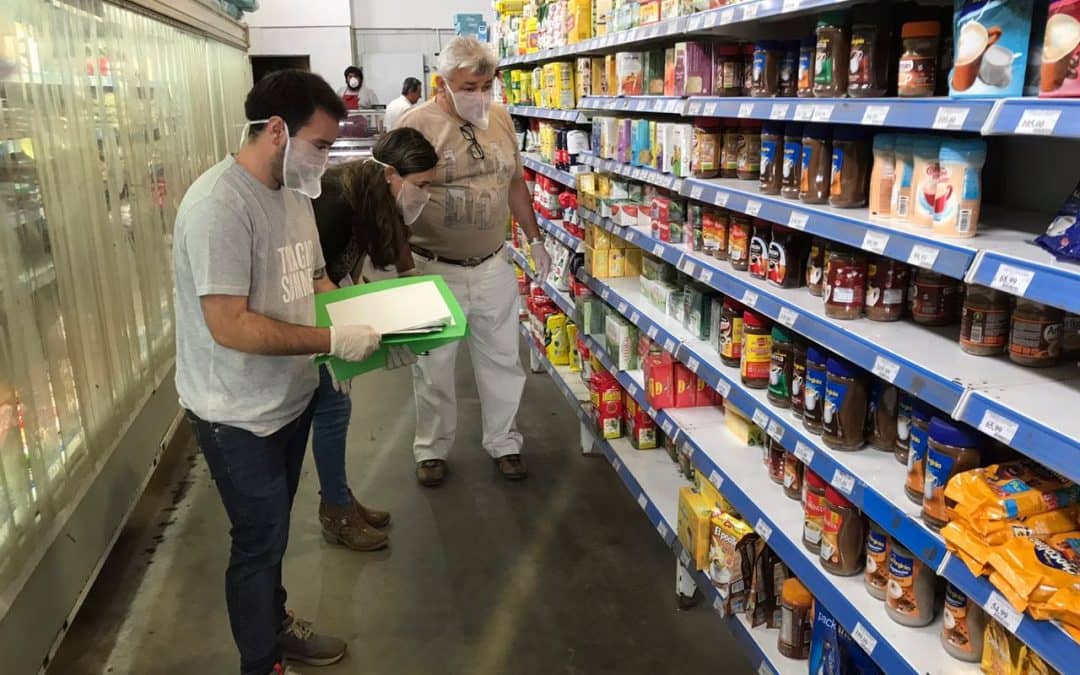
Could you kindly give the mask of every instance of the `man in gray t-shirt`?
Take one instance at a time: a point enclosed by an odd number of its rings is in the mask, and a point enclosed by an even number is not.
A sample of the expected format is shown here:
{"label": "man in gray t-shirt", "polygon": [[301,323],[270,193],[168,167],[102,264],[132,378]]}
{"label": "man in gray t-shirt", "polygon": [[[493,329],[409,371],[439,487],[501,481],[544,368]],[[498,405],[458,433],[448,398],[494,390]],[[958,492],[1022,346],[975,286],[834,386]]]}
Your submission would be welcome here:
{"label": "man in gray t-shirt", "polygon": [[281,673],[286,658],[320,666],[335,662],[344,656],[345,642],[311,632],[310,624],[286,612],[281,566],[288,540],[289,516],[306,447],[318,379],[310,355],[328,353],[350,361],[364,360],[379,346],[380,338],[369,326],[314,327],[314,293],[335,288],[326,276],[310,198],[317,196],[328,153],[346,111],[325,80],[304,71],[283,71],[266,76],[248,93],[244,108],[252,128],[238,154],[215,165],[193,183],[179,206],[174,237],[174,266],[177,347],[176,386],[230,520],[232,545],[226,577],[226,598],[231,628],[240,654],[242,675]]}

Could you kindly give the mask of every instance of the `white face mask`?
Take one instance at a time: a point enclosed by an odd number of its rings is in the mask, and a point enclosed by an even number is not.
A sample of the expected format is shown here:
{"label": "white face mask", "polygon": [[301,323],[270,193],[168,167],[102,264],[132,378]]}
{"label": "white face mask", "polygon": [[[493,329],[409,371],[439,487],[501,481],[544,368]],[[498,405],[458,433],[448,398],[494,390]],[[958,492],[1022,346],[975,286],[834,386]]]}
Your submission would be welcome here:
{"label": "white face mask", "polygon": [[[396,198],[396,202],[406,225],[411,225],[417,220],[431,197],[430,192],[421,188],[404,178],[400,178],[401,182],[401,187]],[[396,173],[396,169],[390,165],[371,157],[371,161],[384,167],[393,169]]]}
{"label": "white face mask", "polygon": [[447,83],[445,87],[457,113],[461,118],[482,130],[487,129],[489,125],[489,115],[493,96],[491,90],[485,91],[480,90],[468,92],[454,92]]}
{"label": "white face mask", "polygon": [[[284,187],[299,192],[312,199],[317,199],[321,194],[321,179],[326,169],[330,150],[320,150],[304,139],[291,137],[286,123],[287,141],[283,161],[282,174]],[[250,125],[267,123],[271,119],[248,121],[242,133],[242,143],[247,134],[247,130]]]}
{"label": "white face mask", "polygon": [[348,78],[347,83],[349,88],[354,90],[360,88],[360,79],[353,77],[352,78]]}

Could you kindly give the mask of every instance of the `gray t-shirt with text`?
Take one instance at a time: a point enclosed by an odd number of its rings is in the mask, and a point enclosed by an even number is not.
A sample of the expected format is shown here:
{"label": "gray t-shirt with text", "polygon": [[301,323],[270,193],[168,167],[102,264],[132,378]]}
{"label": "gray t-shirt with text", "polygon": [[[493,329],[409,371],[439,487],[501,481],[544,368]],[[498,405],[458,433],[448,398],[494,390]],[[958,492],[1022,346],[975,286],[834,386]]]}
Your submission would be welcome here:
{"label": "gray t-shirt with text", "polygon": [[318,384],[317,372],[309,356],[268,356],[239,352],[216,343],[208,330],[199,299],[205,295],[247,296],[249,310],[288,323],[314,326],[313,272],[325,267],[310,200],[301,194],[284,188],[272,191],[229,157],[202,174],[189,188],[180,205],[176,221],[173,252],[177,350],[176,384],[182,405],[204,420],[239,427],[262,437],[273,433],[303,413]]}

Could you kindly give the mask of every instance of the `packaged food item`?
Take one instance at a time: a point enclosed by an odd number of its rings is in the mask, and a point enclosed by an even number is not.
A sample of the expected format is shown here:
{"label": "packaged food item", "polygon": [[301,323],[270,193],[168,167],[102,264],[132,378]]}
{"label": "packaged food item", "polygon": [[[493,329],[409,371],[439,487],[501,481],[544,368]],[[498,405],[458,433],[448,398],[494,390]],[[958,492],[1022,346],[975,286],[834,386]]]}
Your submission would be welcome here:
{"label": "packaged food item", "polygon": [[871,147],[866,132],[860,127],[842,125],[834,128],[833,132],[829,205],[842,208],[854,208],[866,205],[868,197],[868,184],[872,159]]}
{"label": "packaged food item", "polygon": [[857,508],[839,492],[830,486],[826,488],[825,495],[827,510],[824,517],[823,533],[819,555],[822,566],[831,573],[843,576],[852,576],[863,570],[865,555],[865,520]]}
{"label": "packaged food item", "polygon": [[795,40],[781,42],[783,50],[780,64],[779,87],[779,97],[797,97],[800,42]]}
{"label": "packaged food item", "polygon": [[1080,61],[1080,5],[1074,0],[1056,0],[1049,4],[1040,69],[1039,97],[1080,97],[1080,81],[1078,81],[1077,65]]}
{"label": "packaged food item", "polygon": [[823,293],[826,317],[849,320],[861,317],[866,300],[865,294],[867,269],[866,256],[861,252],[846,248],[830,248],[826,258],[825,281]]}
{"label": "packaged food item", "polygon": [[867,439],[871,446],[878,450],[894,453],[897,435],[897,422],[899,397],[899,390],[893,385],[882,379],[874,377],[871,382],[868,401],[867,422]]}
{"label": "packaged food item", "polygon": [[771,333],[771,349],[767,397],[770,402],[779,407],[786,408],[791,406],[791,383],[793,375],[794,361],[793,343],[791,333],[780,325],[773,325]]}
{"label": "packaged food item", "polygon": [[740,213],[731,213],[729,223],[728,253],[727,257],[733,268],[738,271],[747,271],[749,267],[750,241],[753,222],[751,218]]}
{"label": "packaged food item", "polygon": [[975,236],[980,213],[981,197],[981,172],[986,156],[986,143],[981,139],[946,139],[941,142],[939,157],[939,172],[934,205],[933,230],[936,235],[951,237],[970,237]]}
{"label": "packaged food item", "polygon": [[738,155],[740,143],[742,139],[741,131],[737,120],[724,120],[723,145],[721,151],[721,178],[738,178]]}
{"label": "packaged food item", "polygon": [[752,76],[754,49],[755,47],[753,43],[747,43],[742,46],[743,69],[743,77],[740,95],[746,97],[751,95]]}
{"label": "packaged food item", "polygon": [[939,159],[941,142],[939,138],[932,136],[915,136],[913,144],[913,176],[911,186],[911,212],[906,221],[915,226],[928,228],[933,225],[938,182],[940,173]]}
{"label": "packaged food item", "polygon": [[864,310],[867,317],[876,321],[895,321],[901,318],[906,307],[907,293],[911,283],[910,276],[910,268],[904,263],[891,258],[871,256],[867,265],[865,304]]}
{"label": "packaged food item", "polygon": [[605,333],[607,349],[616,367],[620,370],[632,370],[637,367],[636,345],[638,331],[636,327],[621,317],[613,313],[609,313],[605,318]]}
{"label": "packaged food item", "polygon": [[640,406],[634,398],[627,393],[624,403],[626,431],[634,448],[640,450],[648,450],[657,448],[659,443],[659,430],[653,419],[648,415],[647,411]]}
{"label": "packaged food item", "polygon": [[827,352],[816,345],[811,345],[807,348],[806,363],[806,378],[803,399],[803,426],[812,433],[821,434],[823,429],[822,420],[822,410],[826,403]]}
{"label": "packaged food item", "polygon": [[873,159],[868,194],[869,209],[871,217],[880,218],[891,218],[891,197],[896,178],[895,163],[895,152],[896,134],[880,133],[874,136],[872,148]]}
{"label": "packaged food item", "polygon": [[644,71],[644,82],[645,94],[653,96],[664,96],[665,57],[664,50],[660,49],[656,49],[643,53]]}
{"label": "packaged food item", "polygon": [[938,417],[932,417],[929,428],[929,438],[926,461],[922,517],[923,521],[934,530],[938,530],[949,522],[948,504],[945,495],[945,487],[951,478],[957,474],[978,467],[981,459],[978,444],[978,434],[970,427]]}
{"label": "packaged food item", "polygon": [[905,466],[907,465],[910,441],[911,412],[912,408],[912,397],[905,392],[900,392],[897,413],[896,440],[894,450],[894,455],[898,462]]}
{"label": "packaged food item", "polygon": [[982,356],[1000,354],[1005,350],[1009,331],[1011,298],[1009,294],[988,287],[971,284],[967,286],[961,313],[960,347],[967,353]]}
{"label": "packaged food item", "polygon": [[1021,643],[1015,636],[1010,633],[998,622],[991,619],[986,622],[984,637],[984,645],[981,660],[981,671],[986,675],[1020,675],[1021,657]]}
{"label": "packaged food item", "polygon": [[816,554],[820,554],[825,515],[827,510],[826,497],[827,482],[807,466],[804,471],[804,476],[805,493],[803,498],[804,512],[804,520],[802,538],[803,545],[810,551]]}
{"label": "packaged food item", "polygon": [[955,0],[954,25],[955,44],[954,63],[949,80],[950,96],[999,97],[1022,96],[1028,55],[1034,0],[1010,0],[1006,2],[979,0]]}
{"label": "packaged food item", "polygon": [[776,97],[779,93],[779,80],[781,61],[783,57],[783,48],[781,42],[773,40],[761,40],[754,44],[751,83],[751,96],[758,97]]}
{"label": "packaged food item", "polygon": [[711,42],[679,42],[675,44],[675,96],[687,96],[710,95],[712,91],[712,79],[713,71]]}
{"label": "packaged food item", "polygon": [[825,241],[817,237],[813,237],[808,253],[806,265],[806,285],[811,295],[820,297],[824,294],[825,280],[826,245]]}
{"label": "packaged food item", "polygon": [[764,541],[759,538],[754,542],[753,563],[753,568],[746,605],[746,613],[752,626],[760,626],[768,623],[772,617],[773,613],[779,610],[777,601],[778,593],[774,593],[773,584],[773,564],[779,560]]}
{"label": "packaged food item", "polygon": [[713,515],[711,537],[709,575],[722,600],[721,606],[715,609],[723,616],[744,612],[748,587],[752,575],[753,565],[754,541],[758,538],[752,527],[740,519],[726,513]]}
{"label": "packaged food item", "polygon": [[[781,165],[781,196],[790,199],[798,199],[801,186],[802,152],[803,152],[802,142],[804,127],[799,123],[787,123],[784,128],[784,134]],[[1080,187],[1077,192],[1080,194]],[[1080,196],[1077,201],[1080,203]]]}
{"label": "packaged food item", "polygon": [[567,318],[565,314],[560,313],[549,316],[546,321],[545,340],[545,350],[547,358],[555,365],[569,365],[569,344],[566,331]]}
{"label": "packaged food item", "polygon": [[770,121],[762,125],[759,182],[759,190],[765,194],[777,195],[781,193],[782,181],[781,165],[783,150],[783,123]]}
{"label": "packaged food item", "polygon": [[664,92],[664,96],[676,96],[676,52],[674,46],[665,49]]}
{"label": "packaged food item", "polygon": [[793,414],[797,417],[802,417],[803,413],[805,384],[806,376],[807,345],[801,338],[797,337],[793,340],[793,367],[791,381],[791,406]]}
{"label": "packaged food item", "polygon": [[817,675],[844,675],[844,662],[841,649],[839,633],[843,629],[820,602],[814,602],[814,624],[812,630],[808,672]]}
{"label": "packaged food item", "polygon": [[918,269],[914,281],[914,295],[912,299],[912,319],[919,324],[933,326],[948,325],[956,320],[960,307],[960,295],[958,282],[950,277],[924,269]]}
{"label": "packaged food item", "polygon": [[893,539],[888,559],[889,579],[887,587],[886,608],[888,616],[898,623],[908,626],[925,626],[933,621],[935,608],[936,577],[933,571],[929,568],[908,549]]}
{"label": "packaged food item", "polygon": [[941,639],[945,651],[955,658],[963,661],[978,662],[983,652],[983,638],[986,622],[986,615],[980,607],[952,584],[948,582],[946,589]]}
{"label": "packaged food item", "polygon": [[816,50],[816,35],[809,35],[799,40],[799,55],[797,75],[797,89],[796,96],[801,97],[813,97],[813,85]]}
{"label": "packaged food item", "polygon": [[[1016,606],[1019,611],[1027,610],[1039,618],[1048,618],[1046,605],[1056,593],[1080,583],[1080,531],[1040,538],[1015,538],[998,547],[990,554],[989,563],[997,574],[1012,589],[1002,589],[1004,593],[1015,605],[1017,600],[1026,601],[1027,606]],[[1071,618],[1075,626],[1080,618],[1080,607],[1074,605],[1065,611],[1065,619]]]}
{"label": "packaged food item", "polygon": [[913,399],[911,409],[910,438],[907,466],[907,476],[905,484],[905,491],[909,499],[921,506],[923,502],[925,483],[925,463],[929,442],[929,426],[933,411],[930,406],[917,399]]}
{"label": "packaged food item", "polygon": [[982,534],[986,534],[999,523],[998,527],[1004,527],[1004,521],[1036,515],[1080,503],[1080,487],[1069,480],[1030,460],[1023,459],[993,465],[965,472],[954,477],[946,487],[945,496],[958,517]]}
{"label": "packaged food item", "polygon": [[872,597],[881,600],[885,600],[889,577],[888,568],[888,560],[890,548],[890,538],[885,530],[872,521],[868,521],[868,529],[866,543],[866,561],[864,573],[864,584],[867,591]]}
{"label": "packaged food item", "polygon": [[762,279],[767,278],[768,270],[768,252],[771,235],[771,227],[769,223],[759,218],[754,218],[752,222],[752,234],[750,240],[748,270],[751,276]]}
{"label": "packaged food item", "polygon": [[690,369],[680,362],[676,361],[674,364],[675,388],[675,408],[682,408],[694,407],[696,403],[696,377]]}
{"label": "packaged food item", "polygon": [[1008,351],[1010,359],[1014,362],[1024,366],[1035,367],[1044,367],[1056,365],[1061,355],[1064,314],[1063,310],[1023,298],[1017,298],[1016,305],[1011,318]]}
{"label": "packaged food item", "polygon": [[771,332],[769,320],[752,310],[746,309],[743,314],[743,341],[740,364],[740,375],[742,383],[749,388],[764,389],[769,385],[769,373],[771,357]]}
{"label": "packaged food item", "polygon": [[847,93],[850,49],[850,34],[847,25],[847,14],[842,11],[831,11],[823,13],[818,21],[816,29],[816,50],[813,93],[817,97],[842,97]]}
{"label": "packaged food item", "polygon": [[838,450],[857,450],[865,443],[865,423],[867,412],[867,387],[862,371],[857,367],[838,357],[828,359],[827,366],[826,395],[822,419],[823,425],[822,441],[831,448]]}
{"label": "packaged food item", "polygon": [[804,130],[800,176],[800,186],[798,196],[803,202],[814,204],[823,204],[827,202],[831,187],[832,150],[830,129],[824,124],[807,124]]}
{"label": "packaged food item", "polygon": [[741,120],[739,142],[736,158],[737,165],[736,174],[739,179],[750,180],[759,178],[760,172],[761,142],[761,122],[756,120]]}
{"label": "packaged food item", "polygon": [[712,95],[717,96],[740,96],[742,92],[743,69],[742,52],[738,45],[719,45],[714,47],[713,88]]}
{"label": "packaged food item", "polygon": [[854,97],[881,97],[887,93],[889,48],[892,38],[891,33],[883,22],[875,16],[881,9],[869,7],[856,7],[851,30],[847,95]]}
{"label": "packaged food item", "polygon": [[706,254],[721,260],[727,259],[728,251],[729,216],[727,210],[705,209],[702,216],[703,224],[703,249]]}
{"label": "packaged food item", "polygon": [[622,436],[622,423],[624,415],[623,404],[623,393],[616,379],[606,371],[598,371],[591,376],[590,389],[594,422],[598,433],[605,439],[614,439]]}
{"label": "packaged food item", "polygon": [[770,479],[776,483],[782,485],[784,477],[784,458],[785,450],[781,444],[776,442],[771,437],[765,436],[765,452],[766,466]]}
{"label": "packaged food item", "polygon": [[1063,324],[1063,332],[1061,353],[1062,359],[1069,360],[1080,360],[1080,314],[1067,312]]}
{"label": "packaged food item", "polygon": [[903,134],[897,134],[894,146],[894,169],[895,177],[893,185],[893,190],[890,200],[890,216],[906,223],[911,214],[911,194],[914,181],[914,136]]}
{"label": "packaged food item", "polygon": [[743,315],[744,309],[741,304],[728,296],[723,302],[720,323],[720,346],[719,353],[724,364],[730,366],[739,366],[741,362],[743,335]]}
{"label": "packaged food item", "polygon": [[722,142],[722,131],[717,122],[710,120],[698,120],[694,127],[693,134],[693,158],[691,164],[691,171],[693,176],[699,178],[710,178],[718,176],[720,172],[720,146]]}
{"label": "packaged food item", "polygon": [[649,398],[649,402],[654,408],[661,409],[675,407],[675,390],[673,357],[665,351],[657,350],[649,353],[646,358],[644,372]]}
{"label": "packaged food item", "polygon": [[708,503],[702,495],[688,486],[679,488],[678,519],[678,537],[684,548],[689,554],[695,569],[700,570],[707,568],[709,560],[709,554],[711,519],[714,507]]}
{"label": "packaged food item", "polygon": [[767,277],[770,282],[783,288],[794,288],[802,285],[805,275],[803,264],[805,257],[805,236],[789,228],[779,225],[773,225],[772,236],[768,249],[768,266]]}
{"label": "packaged food item", "polygon": [[808,659],[810,652],[810,646],[813,623],[812,617],[814,604],[812,595],[797,578],[788,578],[783,584],[781,595],[781,622],[777,648],[782,655],[794,659]]}
{"label": "packaged food item", "polygon": [[784,461],[783,482],[785,495],[790,498],[796,500],[800,500],[802,496],[803,468],[803,464],[792,452],[786,451],[784,455]]}
{"label": "packaged food item", "polygon": [[901,27],[902,51],[899,61],[899,70],[897,92],[899,97],[926,97],[935,95],[938,64],[940,26],[937,21],[916,21],[906,23]]}

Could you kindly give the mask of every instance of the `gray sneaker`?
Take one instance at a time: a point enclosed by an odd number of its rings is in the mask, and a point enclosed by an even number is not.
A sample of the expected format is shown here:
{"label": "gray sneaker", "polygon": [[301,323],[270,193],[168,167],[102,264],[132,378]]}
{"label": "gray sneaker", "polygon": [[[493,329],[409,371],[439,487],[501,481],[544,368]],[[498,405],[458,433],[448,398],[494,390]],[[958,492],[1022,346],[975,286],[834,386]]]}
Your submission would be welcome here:
{"label": "gray sneaker", "polygon": [[278,637],[278,643],[288,661],[296,661],[315,666],[333,665],[343,658],[347,645],[342,639],[316,633],[312,629],[311,622],[296,618],[290,610],[288,616]]}

